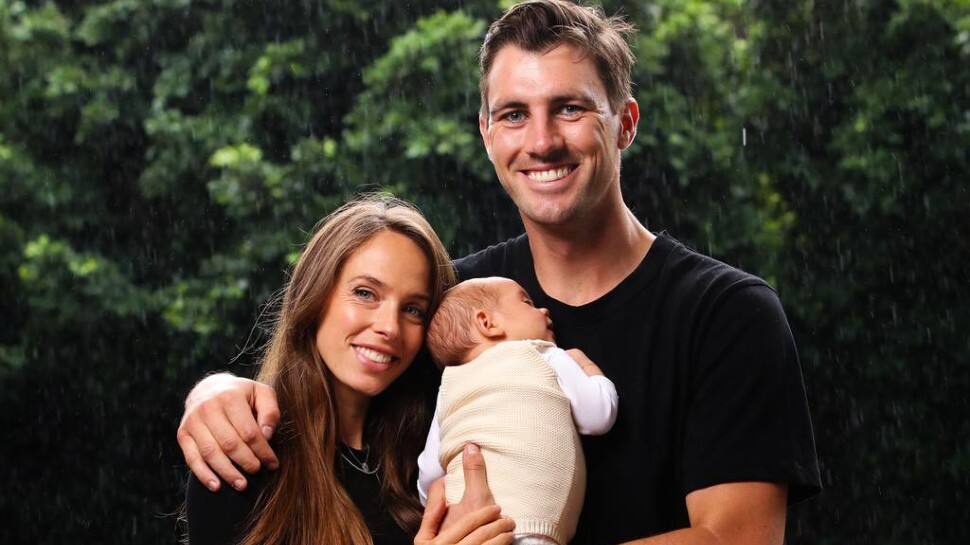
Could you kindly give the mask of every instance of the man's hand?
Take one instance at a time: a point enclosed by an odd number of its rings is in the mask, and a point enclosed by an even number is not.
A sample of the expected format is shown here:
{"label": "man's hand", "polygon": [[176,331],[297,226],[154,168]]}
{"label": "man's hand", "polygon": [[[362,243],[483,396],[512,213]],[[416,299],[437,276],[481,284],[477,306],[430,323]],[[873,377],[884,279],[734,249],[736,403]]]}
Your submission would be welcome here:
{"label": "man's hand", "polygon": [[427,504],[419,531],[414,539],[414,545],[442,545],[449,544],[472,545],[476,544],[489,545],[507,545],[513,542],[514,522],[510,519],[500,517],[500,507],[493,504],[482,507],[454,520],[448,529],[442,528],[442,521],[450,510],[445,504],[443,479],[439,479],[430,486]]}
{"label": "man's hand", "polygon": [[279,421],[280,415],[275,393],[270,386],[226,373],[208,376],[197,384],[186,399],[184,414],[177,432],[177,438],[187,464],[198,480],[214,492],[221,486],[216,474],[239,491],[245,489],[246,481],[233,462],[250,474],[257,472],[264,463],[269,470],[278,468],[278,461],[268,442]]}
{"label": "man's hand", "polygon": [[464,446],[462,456],[463,474],[465,486],[462,498],[459,503],[449,506],[448,511],[441,526],[443,531],[450,528],[455,522],[463,517],[484,507],[496,505],[488,485],[485,462],[478,445],[469,443]]}
{"label": "man's hand", "polygon": [[601,369],[583,352],[579,349],[574,348],[566,350],[567,354],[578,363],[587,376],[605,375],[604,374]]}

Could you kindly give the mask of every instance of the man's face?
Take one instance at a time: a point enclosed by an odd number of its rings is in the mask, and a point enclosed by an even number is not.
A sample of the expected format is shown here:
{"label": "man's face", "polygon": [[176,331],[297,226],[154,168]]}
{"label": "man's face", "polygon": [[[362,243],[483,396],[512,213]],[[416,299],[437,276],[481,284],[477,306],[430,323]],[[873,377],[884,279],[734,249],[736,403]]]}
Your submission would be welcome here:
{"label": "man's face", "polygon": [[510,44],[499,51],[487,76],[487,113],[480,117],[480,130],[490,159],[503,186],[517,206],[525,222],[549,226],[576,225],[576,222],[592,221],[609,206],[622,206],[619,185],[620,151],[629,145],[635,133],[638,111],[632,99],[616,114],[611,111],[606,90],[593,61],[572,45],[562,44],[544,52],[528,52]]}

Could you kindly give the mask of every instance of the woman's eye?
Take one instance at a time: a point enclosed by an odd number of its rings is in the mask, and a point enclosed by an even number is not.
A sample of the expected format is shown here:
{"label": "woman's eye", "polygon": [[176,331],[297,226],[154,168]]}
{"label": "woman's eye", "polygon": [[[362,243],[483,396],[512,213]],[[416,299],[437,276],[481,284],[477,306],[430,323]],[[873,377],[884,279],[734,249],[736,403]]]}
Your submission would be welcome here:
{"label": "woman's eye", "polygon": [[366,288],[354,288],[353,292],[354,296],[361,299],[365,299],[369,300],[374,298],[374,293],[370,290]]}
{"label": "woman's eye", "polygon": [[424,309],[420,307],[412,305],[410,305],[405,308],[405,312],[409,315],[422,320],[426,317],[426,313]]}

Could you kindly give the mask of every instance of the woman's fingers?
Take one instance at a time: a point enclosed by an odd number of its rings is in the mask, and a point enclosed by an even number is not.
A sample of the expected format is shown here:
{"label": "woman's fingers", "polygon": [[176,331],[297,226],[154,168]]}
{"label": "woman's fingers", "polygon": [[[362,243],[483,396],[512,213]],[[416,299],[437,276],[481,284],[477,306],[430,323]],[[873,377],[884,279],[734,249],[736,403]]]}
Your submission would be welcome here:
{"label": "woman's fingers", "polygon": [[510,519],[501,517],[501,509],[495,505],[490,505],[471,512],[458,519],[447,529],[439,534],[440,527],[448,508],[445,503],[443,478],[433,483],[429,491],[428,500],[419,530],[414,539],[415,545],[508,545],[512,542],[515,523]]}
{"label": "woman's fingers", "polygon": [[469,443],[464,446],[462,457],[463,475],[465,488],[461,503],[469,505],[474,508],[484,504],[495,503],[488,485],[485,461],[480,449],[475,443]]}
{"label": "woman's fingers", "polygon": [[488,486],[485,460],[478,446],[472,443],[468,443],[464,447],[462,454],[463,477],[465,486],[463,496],[459,502],[450,506],[442,527],[443,531],[451,528],[454,523],[472,512],[485,506],[494,504],[494,500]]}
{"label": "woman's fingers", "polygon": [[510,531],[501,534],[485,542],[483,545],[509,545],[513,543],[514,539],[514,533]]}
{"label": "woman's fingers", "polygon": [[429,489],[427,502],[420,527],[414,539],[414,544],[428,543],[437,536],[441,524],[447,511],[444,495],[444,488],[443,479],[438,479],[433,483]]}
{"label": "woman's fingers", "polygon": [[470,512],[456,520],[439,534],[436,543],[449,543],[447,544],[460,543],[463,545],[470,545],[473,543],[482,543],[483,539],[479,538],[479,541],[466,541],[474,532],[482,527],[494,522],[500,521],[501,509],[495,505],[491,505]]}
{"label": "woman's fingers", "polygon": [[[458,545],[480,545],[507,544],[512,542],[514,536],[513,531],[516,524],[509,518],[497,518],[497,519],[476,528],[460,541]],[[491,506],[484,509],[498,508],[496,506]]]}

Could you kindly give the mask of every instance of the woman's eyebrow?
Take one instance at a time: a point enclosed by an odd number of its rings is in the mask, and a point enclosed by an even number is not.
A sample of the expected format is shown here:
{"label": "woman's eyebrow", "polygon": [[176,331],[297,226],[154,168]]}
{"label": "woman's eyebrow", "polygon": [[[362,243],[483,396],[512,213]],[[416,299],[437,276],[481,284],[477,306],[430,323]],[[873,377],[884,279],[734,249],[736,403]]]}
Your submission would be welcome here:
{"label": "woman's eyebrow", "polygon": [[[363,281],[379,288],[386,288],[387,284],[374,276],[365,274],[361,274],[353,277],[348,282]],[[413,294],[409,294],[409,297],[422,300],[422,301],[426,302],[430,301],[431,297],[427,292],[421,291]]]}
{"label": "woman's eyebrow", "polygon": [[375,285],[382,288],[386,286],[386,284],[377,278],[371,275],[361,274],[363,275],[358,275],[350,279],[351,282],[356,281],[364,281]]}

